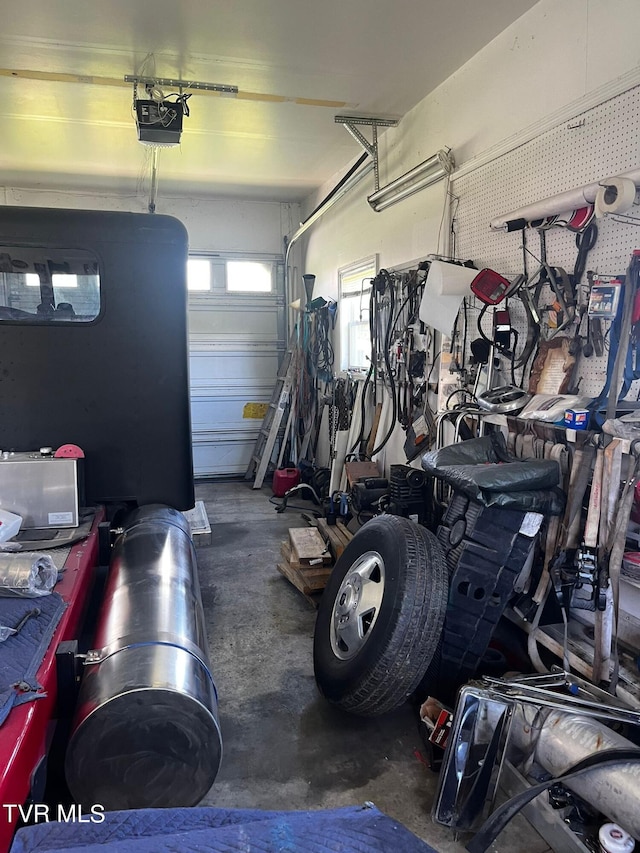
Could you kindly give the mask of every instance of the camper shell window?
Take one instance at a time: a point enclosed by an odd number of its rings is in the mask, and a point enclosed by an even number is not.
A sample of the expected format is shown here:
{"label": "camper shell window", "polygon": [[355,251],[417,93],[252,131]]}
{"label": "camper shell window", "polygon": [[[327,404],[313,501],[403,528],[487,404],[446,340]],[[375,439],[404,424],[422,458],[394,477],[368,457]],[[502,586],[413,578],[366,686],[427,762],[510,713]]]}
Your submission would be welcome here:
{"label": "camper shell window", "polygon": [[100,278],[97,258],[90,252],[83,250],[0,246],[0,322],[36,324],[83,323],[93,322],[99,317],[101,309]]}

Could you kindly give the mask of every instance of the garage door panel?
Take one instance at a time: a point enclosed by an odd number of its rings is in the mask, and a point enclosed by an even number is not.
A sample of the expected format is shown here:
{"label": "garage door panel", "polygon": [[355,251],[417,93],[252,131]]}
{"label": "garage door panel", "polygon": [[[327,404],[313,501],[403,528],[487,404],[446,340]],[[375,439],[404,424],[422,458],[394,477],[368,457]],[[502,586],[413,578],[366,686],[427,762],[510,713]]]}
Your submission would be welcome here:
{"label": "garage door panel", "polygon": [[201,398],[193,398],[191,403],[192,423],[192,430],[207,428],[212,424],[229,429],[248,432],[261,426],[262,419],[246,417],[244,413],[247,403],[267,403],[269,399],[266,392],[260,395],[256,394],[244,394],[233,397],[211,399]]}
{"label": "garage door panel", "polygon": [[189,335],[191,402],[194,472],[195,478],[245,474],[263,420],[244,416],[246,403],[269,403],[276,382],[278,367],[285,349],[284,331],[284,300],[281,293],[283,289],[281,276],[275,276],[280,293],[269,294],[213,292],[209,294],[192,296],[189,305]]}
{"label": "garage door panel", "polygon": [[209,384],[214,394],[223,393],[225,386],[232,383],[250,387],[257,385],[273,387],[280,357],[276,349],[260,350],[249,353],[230,353],[225,351],[200,353],[191,353],[190,363],[192,395]]}
{"label": "garage door panel", "polygon": [[278,317],[278,306],[274,303],[267,309],[259,309],[254,306],[248,306],[240,307],[229,310],[217,305],[213,310],[190,312],[190,332],[195,335],[199,334],[210,335],[232,336],[232,330],[241,333],[244,337],[251,336],[268,337],[272,339],[277,337]]}
{"label": "garage door panel", "polygon": [[254,442],[258,435],[259,422],[255,430],[242,433],[232,430],[210,430],[203,428],[194,433],[193,451],[194,455],[194,466],[197,458],[197,474],[198,478],[242,474],[248,467]]}

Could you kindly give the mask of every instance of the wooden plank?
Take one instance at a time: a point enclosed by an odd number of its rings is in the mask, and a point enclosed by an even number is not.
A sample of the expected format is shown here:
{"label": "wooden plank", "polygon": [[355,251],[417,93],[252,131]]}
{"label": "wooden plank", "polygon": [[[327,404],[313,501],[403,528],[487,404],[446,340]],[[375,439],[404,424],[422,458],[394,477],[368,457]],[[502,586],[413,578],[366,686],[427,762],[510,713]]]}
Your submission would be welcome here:
{"label": "wooden plank", "polygon": [[350,531],[342,521],[338,520],[336,524],[337,529],[341,533],[345,540],[345,545],[349,543],[353,537],[354,534]]}
{"label": "wooden plank", "polygon": [[328,564],[331,560],[330,556],[327,552],[327,547],[325,541],[316,528],[305,527],[307,528],[295,528],[289,529],[289,535],[293,559],[303,565],[308,565],[317,561],[321,561]]}
{"label": "wooden plank", "polygon": [[370,457],[375,446],[376,438],[377,434],[382,411],[382,404],[380,401],[376,406],[372,425],[366,449],[366,455]]}
{"label": "wooden plank", "polygon": [[[567,648],[569,663],[572,668],[589,680],[593,680],[593,670],[594,648],[590,628],[572,620],[569,624],[569,632]],[[633,708],[640,709],[640,684],[634,669],[633,659],[622,653],[620,657],[619,681],[617,686],[616,695],[625,701]],[[564,645],[564,625],[558,624],[539,627],[536,632],[536,641],[548,649],[562,661]],[[505,616],[520,627],[528,634],[531,630],[531,623],[525,622],[509,608],[505,612]]]}
{"label": "wooden plank", "polygon": [[[316,609],[318,609],[320,599],[322,594],[322,590],[318,590],[305,592],[296,586],[296,587],[310,604]],[[284,564],[279,563],[277,566],[278,571],[286,577],[287,577],[286,570]]]}
{"label": "wooden plank", "polygon": [[327,566],[320,564],[311,566],[307,565],[303,565],[294,560],[289,543],[285,541],[281,543],[281,553],[290,568],[295,571],[300,572],[303,577],[311,579],[318,577],[322,578],[326,577],[327,572],[331,572],[332,566]]}
{"label": "wooden plank", "polygon": [[327,568],[314,570],[312,574],[307,574],[307,570],[303,569],[301,570],[293,568],[289,563],[277,563],[277,570],[282,574],[298,589],[305,594],[324,589],[331,572],[331,568]]}
{"label": "wooden plank", "polygon": [[329,525],[325,519],[318,519],[318,529],[321,534],[328,543],[335,560],[340,557],[348,543],[350,534],[346,535],[344,532],[345,528],[340,528],[340,522],[335,525]]}
{"label": "wooden plank", "polygon": [[376,478],[381,477],[375,462],[361,461],[352,461],[345,463],[345,469],[349,486],[351,486],[361,478]]}
{"label": "wooden plank", "polygon": [[280,551],[285,560],[292,568],[296,569],[300,569],[301,565],[293,556],[290,544],[288,541],[282,541]]}

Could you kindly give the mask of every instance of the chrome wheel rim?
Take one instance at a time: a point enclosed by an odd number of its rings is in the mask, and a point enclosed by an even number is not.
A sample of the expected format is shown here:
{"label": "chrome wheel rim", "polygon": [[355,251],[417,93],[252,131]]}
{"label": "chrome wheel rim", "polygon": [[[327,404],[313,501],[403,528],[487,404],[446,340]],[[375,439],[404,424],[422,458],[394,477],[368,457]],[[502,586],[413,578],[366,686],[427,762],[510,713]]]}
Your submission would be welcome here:
{"label": "chrome wheel rim", "polygon": [[384,561],[378,552],[368,551],[357,559],[349,569],[339,589],[334,602],[331,623],[331,644],[334,655],[342,660],[350,660],[359,653],[370,637],[379,614],[384,593],[385,579]]}

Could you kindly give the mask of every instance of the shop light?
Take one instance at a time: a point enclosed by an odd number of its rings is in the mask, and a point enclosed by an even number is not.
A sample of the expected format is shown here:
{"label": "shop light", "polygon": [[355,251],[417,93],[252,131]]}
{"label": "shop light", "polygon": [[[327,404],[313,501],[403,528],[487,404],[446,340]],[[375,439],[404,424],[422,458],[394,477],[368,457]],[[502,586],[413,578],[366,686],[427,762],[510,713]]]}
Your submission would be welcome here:
{"label": "shop light", "polygon": [[439,181],[451,173],[455,165],[454,159],[450,150],[441,149],[431,157],[385,186],[381,188],[368,197],[368,201],[374,211],[379,212],[421,190]]}

